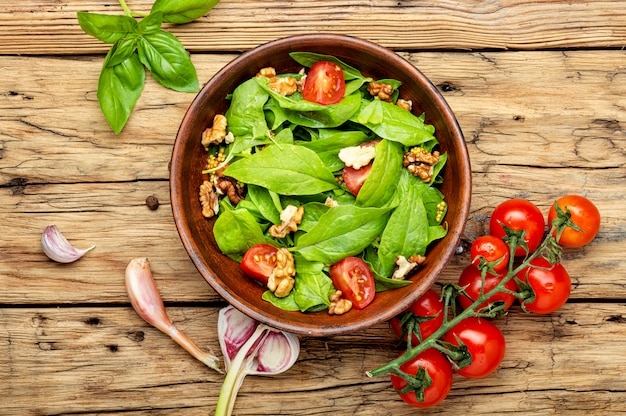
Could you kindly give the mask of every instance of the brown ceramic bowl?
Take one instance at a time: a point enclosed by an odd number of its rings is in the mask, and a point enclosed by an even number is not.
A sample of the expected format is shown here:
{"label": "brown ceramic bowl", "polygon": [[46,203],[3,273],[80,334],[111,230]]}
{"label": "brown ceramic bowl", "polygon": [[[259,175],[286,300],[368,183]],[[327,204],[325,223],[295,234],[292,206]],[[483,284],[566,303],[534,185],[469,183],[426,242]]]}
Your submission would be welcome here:
{"label": "brown ceramic bowl", "polygon": [[[470,162],[462,133],[451,110],[436,88],[423,74],[410,63],[388,49],[360,39],[341,35],[314,34],[293,36],[270,42],[244,53],[223,68],[204,86],[190,106],[182,122],[174,145],[171,163],[170,188],[173,214],[182,242],[196,268],[217,293],[234,306],[254,319],[279,329],[295,333],[319,336],[342,334],[365,328],[389,319],[404,310],[434,283],[456,250],[468,215],[471,195],[471,175]],[[401,96],[413,101],[414,114],[426,113],[426,122],[434,125],[441,150],[449,154],[441,189],[449,206],[446,218],[449,229],[447,236],[433,245],[427,253],[427,262],[410,278],[414,283],[403,288],[378,293],[373,303],[363,310],[353,310],[341,316],[331,316],[327,312],[305,313],[283,311],[262,300],[263,288],[243,274],[238,264],[222,254],[216,245],[212,231],[214,220],[207,220],[202,216],[198,196],[206,155],[200,141],[202,132],[211,125],[214,115],[226,111],[229,102],[224,98],[238,85],[256,74],[262,67],[273,66],[280,72],[296,72],[301,68],[287,54],[293,51],[307,51],[334,55],[373,79],[392,78],[402,81]]]}

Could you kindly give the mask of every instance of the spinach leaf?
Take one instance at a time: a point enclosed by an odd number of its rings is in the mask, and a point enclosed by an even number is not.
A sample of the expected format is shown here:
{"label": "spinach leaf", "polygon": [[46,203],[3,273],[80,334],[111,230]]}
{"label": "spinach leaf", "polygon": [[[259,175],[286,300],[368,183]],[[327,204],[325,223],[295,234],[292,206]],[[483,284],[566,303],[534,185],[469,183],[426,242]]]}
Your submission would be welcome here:
{"label": "spinach leaf", "polygon": [[230,151],[236,154],[240,153],[256,145],[269,142],[268,129],[263,108],[270,95],[253,79],[249,79],[241,84],[233,91],[229,108],[225,114],[228,121],[228,129],[235,136],[235,140]]}
{"label": "spinach leaf", "polygon": [[105,59],[98,83],[97,97],[102,111],[107,121],[115,133],[119,133],[127,121],[143,89],[145,80],[145,71],[136,54],[132,54],[126,59],[114,66],[109,66],[109,61],[115,52],[115,48],[112,48]]}
{"label": "spinach leaf", "polygon": [[252,246],[259,243],[264,243],[266,239],[260,226],[256,221],[253,215],[246,210],[240,209],[223,209],[215,221],[213,231],[217,245],[224,254],[236,261],[241,262],[243,255]]}
{"label": "spinach leaf", "polygon": [[350,131],[328,129],[326,130],[320,130],[319,138],[315,140],[298,142],[299,145],[310,149],[316,152],[320,158],[328,167],[332,171],[340,170],[344,167],[344,163],[339,159],[338,154],[341,149],[346,147],[358,145],[371,139],[366,133],[358,130]]}
{"label": "spinach leaf", "polygon": [[129,16],[121,15],[111,15],[83,12],[78,12],[77,16],[80,27],[85,33],[94,37],[103,42],[112,44],[118,41],[134,31],[137,24],[136,20]]}
{"label": "spinach leaf", "polygon": [[394,195],[403,168],[402,164],[403,158],[403,150],[399,143],[386,140],[381,140],[376,146],[376,156],[373,163],[371,171],[359,192],[356,199],[356,205],[361,206],[386,206],[391,200]]}
{"label": "spinach leaf", "polygon": [[374,275],[375,284],[376,292],[378,292],[395,289],[413,284],[411,280],[393,279],[385,277]]}
{"label": "spinach leaf", "polygon": [[158,11],[163,12],[164,21],[176,24],[182,24],[190,22],[203,16],[217,4],[220,0],[156,0],[152,6],[151,13]]}
{"label": "spinach leaf", "polygon": [[299,237],[293,251],[297,252],[310,261],[318,261],[327,265],[331,265],[348,256],[356,255],[365,249],[383,230],[389,216],[389,208],[363,208],[350,205],[339,205],[331,208],[319,218],[318,224],[313,227],[309,232]]}
{"label": "spinach leaf", "polygon": [[411,187],[403,197],[401,202],[391,215],[382,234],[378,249],[378,254],[380,261],[380,268],[379,273],[383,276],[389,276],[395,267],[394,262],[397,257],[401,255],[407,258],[413,255],[420,254],[424,254],[429,241],[429,228],[427,214],[419,190],[415,187]]}
{"label": "spinach leaf", "polygon": [[196,71],[187,52],[184,47],[176,37],[167,31],[160,30],[156,32],[144,35],[139,40],[138,47],[140,60],[150,71],[155,79],[161,84],[173,90],[184,92],[198,92],[199,86]]}
{"label": "spinach leaf", "polygon": [[434,140],[434,126],[425,124],[423,118],[418,117],[407,111],[393,104],[384,101],[380,101],[382,116],[374,115],[374,111],[367,115],[365,122],[360,123],[360,111],[365,111],[372,104],[368,101],[364,101],[359,112],[352,117],[351,120],[367,127],[379,136],[386,139],[399,142],[406,146],[414,146],[426,142]]}
{"label": "spinach leaf", "polygon": [[301,146],[285,144],[273,144],[258,152],[234,162],[224,171],[224,175],[232,177],[242,182],[262,186],[281,195],[312,195],[338,188],[334,175],[322,162],[315,152]]}
{"label": "spinach leaf", "polygon": [[247,196],[254,204],[261,215],[268,221],[273,224],[280,224],[280,212],[275,205],[273,197],[267,189],[256,185],[248,184],[247,187]]}
{"label": "spinach leaf", "polygon": [[[280,119],[285,119],[296,125],[315,128],[332,128],[337,127],[343,124],[353,116],[360,109],[361,95],[360,91],[356,91],[351,94],[344,97],[339,103],[325,106],[302,99],[300,95],[295,95],[286,97],[271,90],[268,85],[268,80],[262,77],[252,78],[275,100],[277,105],[283,110],[280,113]],[[277,117],[279,113],[272,107],[270,107]]]}
{"label": "spinach leaf", "polygon": [[317,262],[310,262],[300,256],[296,253],[294,256],[296,272],[294,288],[289,295],[283,298],[278,298],[270,291],[263,292],[263,299],[280,308],[293,311],[298,310],[302,312],[312,312],[327,309],[330,304],[329,298],[334,291],[331,279],[323,272],[324,264]]}
{"label": "spinach leaf", "polygon": [[317,62],[324,61],[334,63],[343,69],[344,74],[344,78],[346,81],[351,79],[364,78],[360,71],[342,61],[334,56],[310,52],[291,52],[290,57],[300,64],[306,67],[310,67]]}

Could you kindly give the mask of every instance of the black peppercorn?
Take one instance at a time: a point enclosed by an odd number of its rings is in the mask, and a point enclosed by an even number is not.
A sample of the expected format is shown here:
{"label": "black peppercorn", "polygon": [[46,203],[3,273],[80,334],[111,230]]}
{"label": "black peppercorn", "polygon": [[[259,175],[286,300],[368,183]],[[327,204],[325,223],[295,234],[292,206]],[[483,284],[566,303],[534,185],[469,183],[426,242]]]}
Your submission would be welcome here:
{"label": "black peppercorn", "polygon": [[156,210],[159,206],[159,202],[157,197],[153,195],[151,195],[146,198],[146,204],[150,210]]}

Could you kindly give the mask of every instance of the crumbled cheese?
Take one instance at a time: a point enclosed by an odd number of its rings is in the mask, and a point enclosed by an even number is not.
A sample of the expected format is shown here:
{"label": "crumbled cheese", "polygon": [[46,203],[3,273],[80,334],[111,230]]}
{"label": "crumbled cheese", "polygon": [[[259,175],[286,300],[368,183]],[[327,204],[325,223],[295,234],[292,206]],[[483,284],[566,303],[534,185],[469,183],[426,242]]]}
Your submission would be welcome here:
{"label": "crumbled cheese", "polygon": [[358,169],[369,164],[371,160],[373,160],[375,156],[375,148],[372,146],[355,146],[351,147],[347,147],[340,150],[339,154],[339,158],[345,165],[353,168]]}

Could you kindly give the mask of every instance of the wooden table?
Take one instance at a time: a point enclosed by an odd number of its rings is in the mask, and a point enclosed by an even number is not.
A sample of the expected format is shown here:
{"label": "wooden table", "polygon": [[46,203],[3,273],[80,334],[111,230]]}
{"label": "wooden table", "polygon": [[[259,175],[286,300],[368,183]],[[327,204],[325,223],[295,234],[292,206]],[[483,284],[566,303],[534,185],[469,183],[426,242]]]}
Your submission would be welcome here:
{"label": "wooden table", "polygon": [[[147,256],[172,319],[200,345],[219,352],[216,330],[217,311],[225,304],[197,273],[178,238],[169,203],[168,162],[179,123],[194,95],[167,90],[149,78],[129,123],[120,135],[113,134],[101,115],[96,96],[98,76],[108,46],[81,32],[75,12],[122,13],[117,1],[26,0],[3,3],[0,13],[0,385],[0,412],[4,415],[116,414],[149,415],[200,415],[213,413],[223,377],[205,367],[144,321],[131,309],[124,287],[124,270],[130,258]],[[570,302],[551,316],[524,315],[518,307],[497,323],[507,338],[507,354],[499,372],[483,380],[456,379],[448,400],[423,414],[614,414],[626,411],[626,282],[624,202],[626,198],[626,12],[626,1],[359,1],[287,1],[223,0],[208,15],[189,25],[170,28],[189,50],[201,81],[205,81],[242,51],[283,36],[307,32],[352,34],[392,48],[424,72],[440,90],[456,114],[466,138],[473,166],[473,200],[463,243],[464,252],[454,258],[440,280],[453,282],[468,262],[467,248],[474,238],[486,232],[491,209],[507,198],[523,196],[545,211],[561,194],[580,193],[595,201],[602,214],[602,230],[587,248],[565,251],[564,263],[574,282]],[[299,362],[288,372],[275,378],[247,377],[240,392],[234,413],[241,415],[406,415],[419,413],[399,400],[386,377],[369,378],[364,374],[396,355],[395,339],[384,323],[362,332],[326,338],[303,338]],[[48,260],[39,246],[42,229],[53,222],[78,248],[96,244],[96,248],[75,264],[61,265]],[[148,12],[150,0],[129,1],[132,10]],[[160,208],[151,211],[144,202],[151,195],[158,197]]]}

